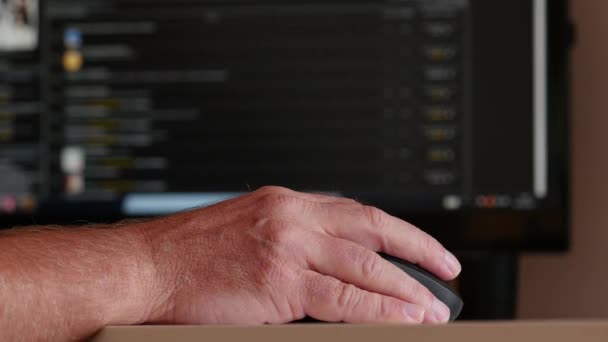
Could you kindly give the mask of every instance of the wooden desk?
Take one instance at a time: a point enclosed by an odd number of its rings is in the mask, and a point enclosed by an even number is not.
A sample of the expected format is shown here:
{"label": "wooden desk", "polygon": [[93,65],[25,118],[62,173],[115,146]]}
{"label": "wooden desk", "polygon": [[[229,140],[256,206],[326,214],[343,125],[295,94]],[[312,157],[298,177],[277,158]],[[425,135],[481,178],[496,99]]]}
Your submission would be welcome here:
{"label": "wooden desk", "polygon": [[461,323],[444,326],[365,326],[343,325],[297,325],[254,327],[161,327],[110,327],[101,332],[91,341],[98,342],[146,341],[151,342],[169,341],[184,342],[236,341],[257,342],[332,342],[342,341],[355,342],[416,342],[420,341],[439,342],[529,342],[608,342],[608,322],[582,321],[578,322],[556,321],[544,322],[477,323]]}

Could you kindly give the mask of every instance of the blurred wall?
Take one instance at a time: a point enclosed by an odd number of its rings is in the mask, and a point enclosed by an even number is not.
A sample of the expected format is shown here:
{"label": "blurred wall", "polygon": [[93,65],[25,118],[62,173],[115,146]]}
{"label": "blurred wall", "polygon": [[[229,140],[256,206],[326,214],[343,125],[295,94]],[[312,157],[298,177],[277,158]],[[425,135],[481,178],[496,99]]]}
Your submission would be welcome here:
{"label": "blurred wall", "polygon": [[569,317],[582,318],[601,317],[608,318],[608,0],[572,0],[572,15],[577,25],[578,41],[573,56],[573,180],[573,237],[571,254],[561,256],[526,256],[522,258],[521,268],[519,314],[520,318],[560,318]]}

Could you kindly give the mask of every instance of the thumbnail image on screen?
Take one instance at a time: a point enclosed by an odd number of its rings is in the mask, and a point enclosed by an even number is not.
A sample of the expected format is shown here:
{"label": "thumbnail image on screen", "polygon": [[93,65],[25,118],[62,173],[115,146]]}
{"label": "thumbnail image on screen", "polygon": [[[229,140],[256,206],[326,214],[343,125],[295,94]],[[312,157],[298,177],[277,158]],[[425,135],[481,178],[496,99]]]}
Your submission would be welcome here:
{"label": "thumbnail image on screen", "polygon": [[26,51],[35,49],[38,44],[38,15],[39,7],[38,0],[0,0],[0,51]]}

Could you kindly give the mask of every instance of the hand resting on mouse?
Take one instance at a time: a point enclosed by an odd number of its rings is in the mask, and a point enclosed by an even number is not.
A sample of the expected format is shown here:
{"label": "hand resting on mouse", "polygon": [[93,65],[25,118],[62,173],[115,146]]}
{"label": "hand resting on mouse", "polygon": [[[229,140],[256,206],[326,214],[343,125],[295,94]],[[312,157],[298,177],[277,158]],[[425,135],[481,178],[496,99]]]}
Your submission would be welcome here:
{"label": "hand resting on mouse", "polygon": [[460,273],[460,263],[440,243],[419,229],[378,209],[347,199],[300,193],[285,188],[267,187],[242,197],[212,206],[144,222],[70,228],[37,227],[3,233],[0,237],[0,334],[3,340],[12,340],[19,336],[26,340],[58,340],[81,339],[108,325],[129,325],[147,323],[190,324],[251,324],[284,323],[310,316],[323,321],[359,323],[445,323],[450,317],[449,309],[426,288],[375,252],[383,252],[419,265],[444,280],[454,279]]}

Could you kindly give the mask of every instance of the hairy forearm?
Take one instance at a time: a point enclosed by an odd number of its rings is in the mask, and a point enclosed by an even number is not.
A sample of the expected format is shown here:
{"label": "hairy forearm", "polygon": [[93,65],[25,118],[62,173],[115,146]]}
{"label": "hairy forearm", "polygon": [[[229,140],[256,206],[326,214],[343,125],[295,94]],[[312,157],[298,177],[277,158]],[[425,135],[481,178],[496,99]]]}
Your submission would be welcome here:
{"label": "hairy forearm", "polygon": [[329,322],[370,323],[444,323],[450,318],[449,310],[426,288],[379,256],[377,250],[418,264],[446,280],[454,279],[460,271],[459,264],[440,243],[417,228],[379,210],[350,200],[295,192],[285,188],[268,187],[244,196],[209,207],[146,222],[125,223],[108,226],[56,229],[49,228],[18,230],[0,234],[0,340],[55,341],[84,339],[106,325],[130,325],[142,323],[199,324],[255,324],[291,322],[308,316]]}
{"label": "hairy forearm", "polygon": [[0,233],[0,340],[36,340],[53,341],[78,340],[89,336],[105,325],[135,324],[143,322],[148,314],[145,303],[153,298],[155,292],[150,287],[154,282],[155,272],[153,264],[149,260],[137,224],[58,229],[47,227],[23,229]]}

